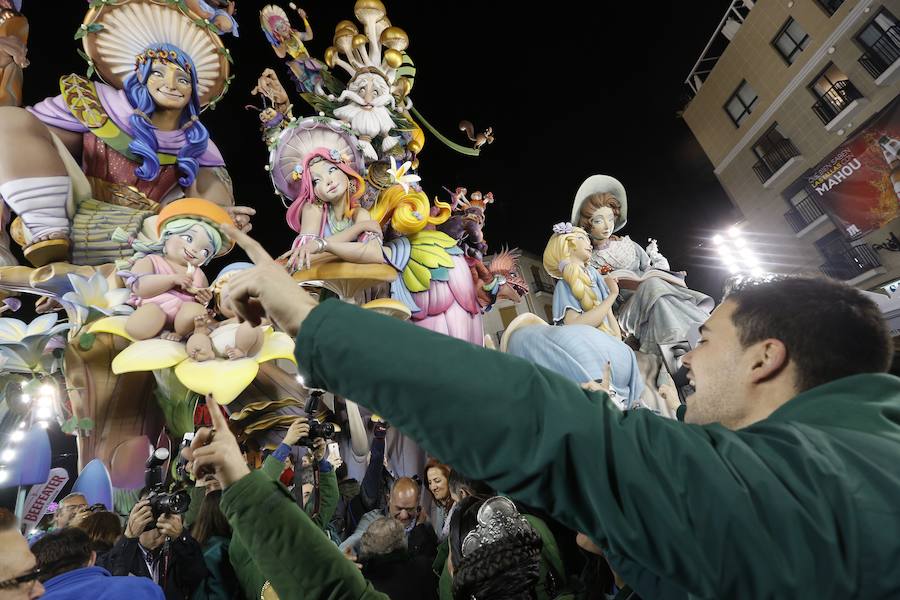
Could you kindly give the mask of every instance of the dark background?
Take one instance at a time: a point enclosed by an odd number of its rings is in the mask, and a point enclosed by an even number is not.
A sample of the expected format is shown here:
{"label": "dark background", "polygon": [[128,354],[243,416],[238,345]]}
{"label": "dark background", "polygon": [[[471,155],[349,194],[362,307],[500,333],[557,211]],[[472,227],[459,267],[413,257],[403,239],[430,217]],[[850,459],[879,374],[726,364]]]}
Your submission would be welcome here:
{"label": "dark background", "polygon": [[[460,0],[449,4],[390,0],[385,3],[392,23],[406,30],[411,40],[408,50],[418,69],[412,97],[418,110],[445,135],[466,146],[464,135],[456,129],[461,118],[473,121],[478,132],[492,125],[497,140],[476,158],[456,154],[427,133],[419,171],[427,194],[447,199],[440,187],[493,191],[496,201],[487,211],[486,238],[495,250],[504,244],[541,255],[553,224],[568,219],[575,191],[585,178],[599,172],[617,177],[628,191],[629,222],[623,232],[644,245],[652,235],[675,269],[687,269],[689,285],[719,298],[725,272],[703,244],[716,232],[731,225],[737,217],[704,154],[677,113],[687,102],[684,80],[728,6],[726,1],[693,3],[688,11],[682,3],[555,3],[527,9],[525,3]],[[284,67],[264,38],[258,24],[259,0],[238,0],[239,38],[223,38],[234,58],[234,80],[226,98],[201,117],[224,156],[235,184],[237,203],[257,208],[253,234],[272,254],[285,252],[294,236],[284,221],[284,211],[263,169],[268,155],[259,137],[257,113],[242,108],[259,101],[249,94],[264,67],[274,68],[294,101],[296,117],[313,113],[294,91]],[[82,45],[72,38],[86,11],[85,1],[50,2],[46,0],[25,0],[24,12],[30,21],[29,67],[25,72],[25,100],[28,105],[59,93],[58,76],[72,72],[84,73],[87,67],[76,51]],[[299,2],[306,11],[316,37],[308,46],[312,55],[321,58],[338,21],[353,18],[352,0]],[[74,438],[62,435],[55,424],[51,429],[56,466],[66,466],[75,477]],[[210,269],[210,279],[223,263],[242,259],[234,253]],[[0,495],[0,504],[9,505],[13,499],[8,491]],[[282,3],[298,29],[301,21]]]}
{"label": "dark background", "polygon": [[[447,137],[468,146],[457,125],[461,119],[471,120],[479,131],[492,125],[497,139],[476,158],[455,153],[427,133],[419,171],[427,194],[447,199],[441,187],[493,191],[496,201],[487,212],[486,237],[495,249],[506,243],[541,255],[553,224],[568,219],[575,191],[585,178],[599,172],[617,177],[628,191],[629,223],[623,232],[644,245],[652,235],[674,268],[687,269],[691,286],[718,297],[724,273],[699,244],[736,219],[707,159],[682,120],[676,116],[687,100],[684,80],[728,6],[726,1],[694,3],[688,11],[682,3],[558,3],[527,10],[524,3],[459,0],[450,4],[390,0],[385,3],[391,23],[406,30],[410,38],[409,52],[419,69],[411,96],[418,110]],[[285,252],[293,238],[263,167],[268,155],[259,137],[257,114],[242,107],[259,102],[249,93],[264,67],[274,68],[294,101],[296,117],[314,114],[298,95],[260,30],[257,11],[265,4],[258,0],[238,0],[239,38],[222,38],[233,54],[235,80],[221,104],[201,117],[224,156],[236,187],[236,202],[257,208],[254,235],[273,253]],[[51,15],[46,0],[25,0],[24,11],[32,24],[24,100],[31,104],[58,92],[58,76],[86,70],[72,36],[84,16],[86,2],[54,2]],[[298,2],[306,10],[316,38],[307,45],[313,56],[322,57],[338,21],[353,18],[352,0]],[[296,27],[303,25],[283,2]]]}

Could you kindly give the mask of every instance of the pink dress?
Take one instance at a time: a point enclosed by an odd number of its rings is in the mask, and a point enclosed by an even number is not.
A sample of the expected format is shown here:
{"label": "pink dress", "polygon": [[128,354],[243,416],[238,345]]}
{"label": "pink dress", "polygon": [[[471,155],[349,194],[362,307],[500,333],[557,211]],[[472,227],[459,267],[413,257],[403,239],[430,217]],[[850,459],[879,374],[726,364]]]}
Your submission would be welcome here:
{"label": "pink dress", "polygon": [[[132,293],[128,303],[136,307],[150,303],[158,305],[166,315],[166,327],[171,329],[174,325],[175,317],[182,305],[186,302],[195,302],[194,296],[174,287],[168,291],[149,298],[142,298]],[[153,266],[153,274],[173,275],[177,273],[173,268],[162,256],[151,254],[147,255]],[[198,268],[194,271],[192,282],[194,287],[201,288],[207,287],[208,283],[202,270]],[[132,285],[139,281],[139,276],[130,281]]]}

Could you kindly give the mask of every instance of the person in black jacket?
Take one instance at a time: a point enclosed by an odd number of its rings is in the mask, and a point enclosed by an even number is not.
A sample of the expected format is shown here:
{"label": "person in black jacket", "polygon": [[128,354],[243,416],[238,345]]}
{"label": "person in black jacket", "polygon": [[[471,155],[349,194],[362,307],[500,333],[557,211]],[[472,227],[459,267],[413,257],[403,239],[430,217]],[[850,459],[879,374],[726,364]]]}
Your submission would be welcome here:
{"label": "person in black jacket", "polygon": [[426,556],[413,556],[408,552],[406,533],[401,522],[391,517],[381,517],[373,522],[360,539],[360,560],[363,566],[362,573],[372,584],[375,589],[386,594],[393,600],[437,600],[437,579],[431,568],[431,561]]}
{"label": "person in black jacket", "polygon": [[159,517],[154,528],[144,532],[145,527],[153,522],[153,515],[148,500],[142,499],[132,508],[124,533],[105,557],[103,566],[113,575],[131,575],[149,578],[162,587],[167,600],[182,600],[189,599],[208,573],[204,560],[201,547],[184,526],[180,515],[164,514]]}

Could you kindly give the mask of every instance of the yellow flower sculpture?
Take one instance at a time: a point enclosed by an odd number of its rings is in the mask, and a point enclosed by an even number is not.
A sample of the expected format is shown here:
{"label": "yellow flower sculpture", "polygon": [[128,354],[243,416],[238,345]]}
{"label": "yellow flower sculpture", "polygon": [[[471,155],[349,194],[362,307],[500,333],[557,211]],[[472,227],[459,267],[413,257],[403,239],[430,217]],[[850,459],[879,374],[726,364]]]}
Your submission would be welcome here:
{"label": "yellow flower sculpture", "polygon": [[[111,332],[134,342],[115,357],[112,363],[112,371],[116,374],[140,371],[149,371],[174,367],[176,376],[185,387],[201,395],[211,394],[219,404],[228,405],[256,378],[260,364],[271,360],[282,359],[294,361],[294,341],[286,334],[265,326],[263,346],[255,355],[233,360],[222,358],[200,361],[189,358],[184,343],[160,339],[135,341],[124,330],[126,316],[113,316],[96,321],[88,327],[91,333]],[[234,346],[238,323],[228,323],[217,328],[209,335],[218,356],[225,356],[227,347]]]}

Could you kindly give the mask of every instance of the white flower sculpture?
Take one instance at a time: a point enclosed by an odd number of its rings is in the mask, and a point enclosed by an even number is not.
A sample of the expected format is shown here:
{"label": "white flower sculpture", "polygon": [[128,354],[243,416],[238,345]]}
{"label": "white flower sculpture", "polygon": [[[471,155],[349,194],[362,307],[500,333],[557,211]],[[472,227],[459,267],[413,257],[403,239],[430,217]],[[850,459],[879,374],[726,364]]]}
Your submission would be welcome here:
{"label": "white flower sculpture", "polygon": [[129,314],[135,310],[126,303],[130,295],[129,288],[118,288],[110,289],[107,279],[100,272],[96,272],[89,278],[74,274],[67,275],[74,290],[62,295],[61,302],[66,309],[71,322],[76,330],[86,324],[91,318],[91,311],[107,316]]}
{"label": "white flower sculpture", "polygon": [[[211,394],[219,404],[229,404],[256,378],[261,363],[276,359],[293,360],[294,341],[287,334],[275,331],[267,326],[264,332],[264,339],[261,349],[254,355],[234,360],[220,358],[204,361],[197,361],[189,357],[184,343],[160,339],[134,341],[124,330],[125,316],[111,316],[92,323],[87,330],[92,333],[106,332],[121,336],[134,342],[116,356],[112,363],[112,371],[116,374],[139,371],[150,371],[174,367],[176,377],[187,388],[201,395]],[[217,356],[224,357],[229,346],[234,347],[238,323],[221,325],[209,334]]]}
{"label": "white flower sculpture", "polygon": [[406,161],[398,168],[395,158],[391,155],[390,160],[391,166],[388,170],[392,183],[401,185],[404,189],[404,193],[409,193],[410,184],[421,181],[421,177],[415,174],[406,174],[411,169],[412,165],[411,161]]}
{"label": "white flower sculpture", "polygon": [[51,373],[58,369],[57,361],[52,353],[52,349],[60,347],[59,334],[71,328],[69,323],[57,324],[58,314],[52,313],[38,317],[29,323],[13,318],[0,318],[0,358],[4,359],[3,370],[7,372],[32,373],[40,372]]}

